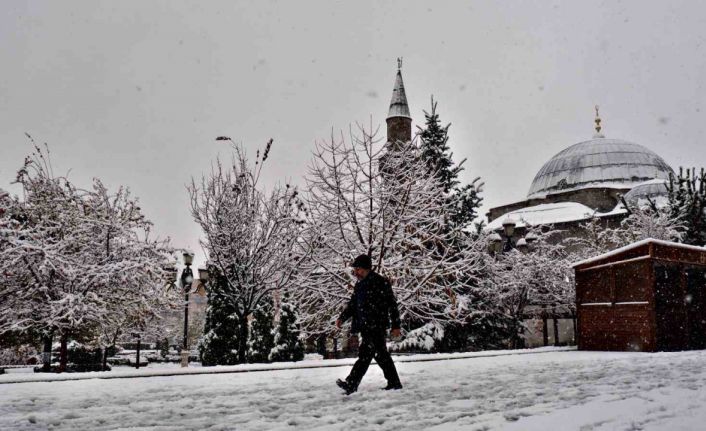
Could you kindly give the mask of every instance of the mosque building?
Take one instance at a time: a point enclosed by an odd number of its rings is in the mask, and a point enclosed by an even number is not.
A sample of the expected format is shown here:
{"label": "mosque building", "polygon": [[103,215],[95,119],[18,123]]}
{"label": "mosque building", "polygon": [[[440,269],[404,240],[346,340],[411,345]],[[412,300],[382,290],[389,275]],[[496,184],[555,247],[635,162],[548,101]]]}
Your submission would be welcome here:
{"label": "mosque building", "polygon": [[[492,208],[487,212],[488,224],[486,229],[494,232],[496,244],[505,242],[505,249],[528,244],[523,237],[529,227],[549,227],[558,231],[557,240],[581,235],[581,225],[595,216],[604,227],[616,227],[628,213],[624,204],[642,206],[649,199],[658,204],[666,200],[668,181],[674,170],[658,155],[644,146],[620,139],[607,138],[602,132],[601,119],[596,105],[595,132],[592,139],[574,144],[559,152],[546,162],[537,173],[524,200]],[[547,313],[539,306],[530,305],[527,309],[525,340],[527,347],[574,342],[576,329],[575,316]],[[553,331],[548,329],[547,320],[553,321]]]}
{"label": "mosque building", "polygon": [[602,133],[601,119],[596,105],[595,133],[591,139],[574,144],[559,152],[546,162],[537,173],[524,200],[491,208],[487,214],[489,230],[500,231],[504,223],[515,222],[518,238],[527,226],[550,226],[571,235],[581,223],[592,217],[597,217],[609,225],[616,225],[627,213],[622,204],[621,197],[631,204],[647,197],[654,198],[667,195],[666,183],[674,171],[659,155],[642,145],[619,139],[608,138]]}

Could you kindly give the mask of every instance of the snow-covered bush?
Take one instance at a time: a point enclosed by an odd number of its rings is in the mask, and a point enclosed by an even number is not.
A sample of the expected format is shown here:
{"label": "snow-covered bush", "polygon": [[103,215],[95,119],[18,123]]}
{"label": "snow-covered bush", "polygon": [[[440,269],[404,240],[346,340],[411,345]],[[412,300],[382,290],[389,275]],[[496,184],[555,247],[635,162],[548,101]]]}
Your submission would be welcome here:
{"label": "snow-covered bush", "polygon": [[444,329],[442,325],[436,322],[430,322],[416,329],[410,331],[405,335],[403,340],[389,342],[388,346],[391,351],[402,352],[431,352],[436,351],[437,344],[444,336]]}
{"label": "snow-covered bush", "polygon": [[271,351],[269,358],[272,362],[283,361],[301,361],[304,357],[304,349],[302,341],[300,338],[300,330],[297,321],[297,315],[296,310],[293,305],[289,302],[289,298],[286,293],[281,299],[280,303],[278,324],[275,333],[274,342],[274,346]]}
{"label": "snow-covered bush", "polygon": [[24,365],[38,362],[38,354],[37,349],[33,346],[24,344],[5,348],[0,348],[0,365]]}
{"label": "snow-covered bush", "polygon": [[253,317],[250,323],[250,335],[248,341],[248,360],[253,363],[264,362],[269,362],[270,355],[275,343],[273,328],[273,306],[270,300],[259,305],[253,314]]}
{"label": "snow-covered bush", "polygon": [[[203,366],[222,365],[231,365],[240,362],[237,352],[241,344],[240,339],[243,332],[241,324],[247,328],[247,322],[240,319],[232,303],[224,299],[219,289],[214,289],[213,293],[209,294],[204,334],[199,341],[198,348],[200,360]],[[213,267],[210,271],[210,284],[212,288],[217,284],[226,282]]]}

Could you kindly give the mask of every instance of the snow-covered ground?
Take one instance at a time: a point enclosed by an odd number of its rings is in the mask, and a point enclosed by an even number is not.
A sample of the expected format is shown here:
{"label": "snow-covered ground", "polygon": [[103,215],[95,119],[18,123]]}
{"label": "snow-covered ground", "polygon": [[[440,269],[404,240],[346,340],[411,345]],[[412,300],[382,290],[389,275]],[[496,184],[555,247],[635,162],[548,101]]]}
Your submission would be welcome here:
{"label": "snow-covered ground", "polygon": [[[180,364],[172,363],[153,363],[148,366],[137,369],[131,366],[116,366],[109,372],[91,372],[58,374],[48,373],[41,373],[35,374],[32,367],[18,368],[8,368],[5,375],[0,375],[0,384],[28,382],[58,381],[96,379],[108,379],[132,377],[143,377],[208,374],[235,373],[297,368],[314,368],[352,366],[356,358],[349,358],[323,361],[321,355],[313,354],[308,354],[303,361],[291,362],[259,363],[228,366],[201,367],[200,363],[190,363],[189,368],[181,368]],[[576,347],[556,347],[551,346],[531,349],[507,350],[472,352],[424,354],[394,356],[397,362],[407,362],[430,361],[519,354],[531,354],[574,350]]]}
{"label": "snow-covered ground", "polygon": [[706,351],[649,354],[641,353],[607,353],[570,351],[525,355],[511,355],[425,362],[399,362],[398,367],[405,388],[401,391],[389,392],[378,390],[385,382],[379,367],[372,365],[357,394],[346,397],[334,384],[334,379],[347,375],[348,367],[277,370],[246,373],[188,375],[161,377],[0,384],[0,429],[157,429],[269,430],[282,429],[328,430],[334,429],[479,430],[701,430],[706,422]]}

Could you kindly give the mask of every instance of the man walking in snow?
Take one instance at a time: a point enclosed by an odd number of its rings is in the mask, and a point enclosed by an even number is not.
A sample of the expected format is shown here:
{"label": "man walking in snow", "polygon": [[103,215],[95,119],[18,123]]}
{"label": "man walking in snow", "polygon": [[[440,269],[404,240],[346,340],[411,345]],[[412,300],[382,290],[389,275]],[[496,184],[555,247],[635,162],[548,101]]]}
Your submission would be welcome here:
{"label": "man walking in snow", "polygon": [[398,307],[390,283],[387,279],[373,271],[371,258],[367,255],[360,255],[351,263],[353,274],[358,279],[351,298],[336,323],[338,329],[348,318],[352,318],[351,334],[360,333],[362,340],[359,345],[359,356],[349,375],[345,380],[337,380],[338,386],[345,390],[346,394],[350,394],[356,391],[373,357],[381,368],[387,381],[386,390],[396,390],[402,388],[394,363],[386,347],[386,331],[391,322],[391,335],[398,338],[400,334],[400,323]]}

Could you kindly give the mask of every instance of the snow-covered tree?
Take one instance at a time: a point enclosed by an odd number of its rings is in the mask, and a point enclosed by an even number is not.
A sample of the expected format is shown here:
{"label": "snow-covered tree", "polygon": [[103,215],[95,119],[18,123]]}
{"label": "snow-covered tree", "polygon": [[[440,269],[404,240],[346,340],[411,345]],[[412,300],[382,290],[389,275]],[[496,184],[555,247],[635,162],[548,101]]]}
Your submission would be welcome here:
{"label": "snow-covered tree", "polygon": [[523,250],[516,249],[490,256],[487,270],[476,296],[493,305],[488,311],[492,313],[497,313],[502,329],[507,329],[509,346],[515,348],[522,345],[525,318],[530,305],[544,308],[548,313],[571,313],[575,311],[574,288],[570,266],[571,256],[561,242],[551,239],[559,232],[530,229],[533,239],[530,245]]}
{"label": "snow-covered tree", "polygon": [[203,337],[199,341],[198,349],[201,363],[205,366],[220,365],[231,365],[239,362],[238,351],[241,345],[242,327],[247,328],[247,321],[241,319],[236,311],[236,305],[222,293],[227,291],[227,282],[214,266],[209,266],[209,293]]}
{"label": "snow-covered tree", "polygon": [[286,291],[280,300],[279,309],[279,316],[274,338],[274,346],[271,351],[269,357],[270,361],[276,362],[281,361],[298,361],[303,359],[304,355],[304,350],[302,342],[300,338],[300,330],[297,321],[297,316],[296,309],[290,301],[289,295]]}
{"label": "snow-covered tree", "polygon": [[681,242],[686,230],[685,224],[670,206],[660,206],[650,205],[629,207],[624,203],[628,210],[628,215],[616,226],[611,228],[605,220],[598,217],[593,217],[580,225],[576,235],[566,238],[564,243],[571,252],[571,260],[576,261],[595,256],[632,243],[638,241],[650,238],[669,241]]}
{"label": "snow-covered tree", "polygon": [[250,327],[250,334],[248,342],[248,358],[249,362],[268,362],[271,352],[275,345],[275,338],[273,330],[273,323],[274,317],[273,308],[273,304],[271,300],[266,300],[259,305],[254,312]]}
{"label": "snow-covered tree", "polygon": [[706,172],[702,167],[698,175],[695,168],[684,170],[680,167],[679,174],[675,177],[671,174],[668,186],[668,206],[670,218],[678,220],[681,225],[682,236],[680,241],[688,244],[701,246],[706,244]]}
{"label": "snow-covered tree", "polygon": [[96,342],[106,351],[108,347],[114,346],[117,339],[127,333],[139,334],[144,338],[162,332],[162,320],[165,313],[176,308],[181,301],[178,291],[172,288],[166,268],[171,259],[172,251],[167,242],[150,238],[152,224],[141,212],[137,200],[132,197],[128,189],[122,187],[111,193],[100,180],[95,180],[91,191],[85,200],[95,220],[91,227],[93,265],[108,267],[110,271],[103,280],[104,296],[108,301],[106,313],[98,323],[102,333]]}
{"label": "snow-covered tree", "polygon": [[[356,133],[351,131],[349,143],[343,137],[318,144],[308,178],[307,212],[308,222],[303,241],[312,251],[309,259],[302,260],[299,269],[297,299],[305,329],[311,333],[325,333],[332,330],[331,323],[349,296],[353,282],[348,265],[357,254],[366,253],[372,256],[375,270],[391,280],[403,320],[420,322],[462,320],[467,310],[462,281],[473,274],[482,264],[480,254],[484,252],[478,240],[470,237],[457,227],[449,228],[448,217],[453,211],[438,177],[427,175],[427,168],[416,141],[386,148],[373,129],[360,127]],[[450,246],[463,242],[463,247]]]}
{"label": "snow-covered tree", "polygon": [[90,190],[78,189],[67,178],[53,175],[48,150],[35,146],[35,151],[18,171],[17,182],[22,186],[23,199],[11,198],[0,228],[0,259],[3,279],[0,285],[0,295],[4,298],[0,307],[0,333],[7,331],[33,331],[45,334],[57,334],[61,342],[60,370],[66,367],[66,345],[69,337],[97,332],[100,326],[114,321],[113,316],[128,316],[138,321],[155,314],[161,307],[172,305],[165,281],[164,264],[170,250],[165,242],[149,238],[151,224],[141,213],[140,207],[125,188],[111,194],[98,179]]}
{"label": "snow-covered tree", "polygon": [[464,170],[463,165],[467,159],[461,160],[457,165],[454,161],[448,143],[449,138],[448,133],[450,124],[442,126],[437,109],[437,102],[432,98],[430,112],[424,111],[425,117],[425,124],[424,128],[419,127],[420,149],[420,155],[426,166],[428,175],[434,175],[438,180],[450,204],[448,218],[449,222],[461,228],[468,228],[477,216],[482,200],[481,194],[483,186],[478,176],[469,184],[462,185],[459,179],[460,173]]}
{"label": "snow-covered tree", "polygon": [[[209,294],[216,293],[237,316],[238,321],[245,322],[263,300],[275,292],[288,288],[297,269],[298,261],[303,256],[294,252],[294,247],[299,239],[302,228],[296,189],[289,186],[276,186],[267,194],[259,184],[263,164],[267,159],[272,143],[270,139],[261,157],[258,150],[254,166],[249,164],[243,149],[233,144],[235,154],[229,167],[217,159],[209,175],[202,177],[199,185],[193,179],[189,189],[193,217],[203,230],[205,237],[201,242],[212,264],[222,276],[224,282],[211,285]],[[243,323],[240,327],[238,354],[239,362],[247,361],[248,325]],[[221,136],[218,140],[230,140]]]}

